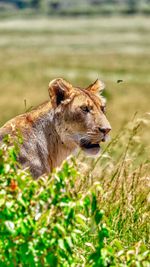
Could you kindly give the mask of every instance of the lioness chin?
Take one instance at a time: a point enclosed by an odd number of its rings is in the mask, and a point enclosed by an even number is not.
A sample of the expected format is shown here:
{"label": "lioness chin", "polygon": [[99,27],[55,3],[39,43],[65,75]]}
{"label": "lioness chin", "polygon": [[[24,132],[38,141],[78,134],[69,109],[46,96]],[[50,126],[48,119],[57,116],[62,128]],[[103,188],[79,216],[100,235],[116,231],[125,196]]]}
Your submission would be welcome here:
{"label": "lioness chin", "polygon": [[52,169],[60,165],[62,161],[78,147],[79,147],[87,153],[93,155],[97,154],[100,150],[100,143],[105,141],[109,131],[112,129],[104,113],[105,105],[104,99],[100,96],[100,92],[104,89],[104,84],[99,80],[97,80],[87,88],[83,89],[78,87],[74,87],[69,83],[61,78],[59,78],[50,82],[49,89],[50,100],[31,111],[16,117],[6,123],[0,130],[0,140],[2,141],[5,135],[9,134],[16,138],[19,131],[23,139],[23,143],[20,146],[20,150],[18,159],[24,168],[29,167],[31,174],[36,178],[44,174],[51,173]]}

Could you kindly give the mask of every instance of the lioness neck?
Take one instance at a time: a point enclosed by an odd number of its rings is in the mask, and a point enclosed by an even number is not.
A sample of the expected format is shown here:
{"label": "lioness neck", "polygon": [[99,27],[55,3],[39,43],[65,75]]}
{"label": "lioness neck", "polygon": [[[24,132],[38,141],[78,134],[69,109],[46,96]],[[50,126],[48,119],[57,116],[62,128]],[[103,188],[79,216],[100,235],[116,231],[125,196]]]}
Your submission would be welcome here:
{"label": "lioness neck", "polygon": [[[63,160],[73,152],[73,148],[71,148],[63,143],[59,134],[56,130],[55,123],[55,113],[50,104],[51,103],[45,103],[38,112],[38,117],[36,109],[26,115],[26,120],[29,120],[31,123],[30,133],[30,137],[26,138],[27,133],[24,132],[23,137],[28,141],[24,141],[22,146],[21,153],[24,157],[22,158],[28,158],[28,162],[25,162],[25,165],[30,166],[30,171],[34,177],[38,177],[43,174],[51,172],[55,168],[61,164]],[[28,155],[26,154],[28,150]],[[21,161],[21,155],[20,158]]]}
{"label": "lioness neck", "polygon": [[15,138],[19,135],[18,134],[22,136],[23,142],[20,147],[19,160],[23,168],[29,167],[31,174],[36,178],[44,174],[48,174],[55,168],[61,164],[63,160],[73,152],[73,148],[70,148],[63,143],[59,134],[56,130],[55,123],[55,113],[51,106],[51,102],[47,102],[42,105],[36,109],[24,114],[18,116],[6,123],[0,130],[0,140],[2,141],[3,137],[7,134],[9,134]]}

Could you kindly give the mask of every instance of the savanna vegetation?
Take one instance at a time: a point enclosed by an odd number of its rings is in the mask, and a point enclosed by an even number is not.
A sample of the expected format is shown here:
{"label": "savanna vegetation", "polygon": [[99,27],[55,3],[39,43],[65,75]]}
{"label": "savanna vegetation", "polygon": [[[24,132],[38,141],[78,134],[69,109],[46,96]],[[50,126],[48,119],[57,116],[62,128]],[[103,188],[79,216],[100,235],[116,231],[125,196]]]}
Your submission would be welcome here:
{"label": "savanna vegetation", "polygon": [[10,118],[29,109],[48,98],[47,87],[51,79],[61,76],[78,86],[86,86],[98,78],[104,80],[106,84],[106,89],[104,93],[108,100],[107,109],[107,115],[112,126],[112,138],[108,143],[103,145],[101,155],[94,159],[88,158],[80,152],[66,161],[60,169],[56,170],[48,177],[42,177],[38,180],[33,180],[27,170],[21,170],[16,162],[18,144],[8,148],[9,139],[7,137],[0,151],[0,266],[120,266],[141,266],[148,267],[150,260],[150,225],[149,221],[150,197],[149,116],[150,83],[149,76],[150,58],[149,49],[150,43],[148,18],[142,17],[126,18],[110,17],[106,18],[50,19],[6,20],[0,21],[0,121],[1,125]]}
{"label": "savanna vegetation", "polygon": [[137,14],[141,14],[150,15],[150,0],[0,0],[0,15],[6,16],[9,12],[9,15],[14,15],[18,10],[23,15],[24,13],[29,15],[41,14],[46,14],[51,16],[56,15],[68,16],[73,15],[73,16],[84,15],[88,15],[92,16],[97,15],[109,15],[122,14],[126,15]]}

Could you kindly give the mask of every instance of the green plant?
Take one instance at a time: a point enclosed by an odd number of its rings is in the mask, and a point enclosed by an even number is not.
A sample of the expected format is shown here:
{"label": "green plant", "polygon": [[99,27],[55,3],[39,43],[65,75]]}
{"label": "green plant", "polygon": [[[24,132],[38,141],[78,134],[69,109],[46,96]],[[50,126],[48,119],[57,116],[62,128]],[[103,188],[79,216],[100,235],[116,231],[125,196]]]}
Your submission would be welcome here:
{"label": "green plant", "polygon": [[[141,160],[135,158],[141,152],[143,147],[138,138],[138,131],[143,120],[135,119],[131,124],[120,132],[108,145],[101,155],[96,160],[86,159],[90,168],[84,171],[85,158],[80,155],[80,161],[76,160],[72,157],[63,163],[62,167],[56,170],[49,176],[44,176],[35,181],[27,170],[22,170],[17,162],[17,156],[19,151],[17,142],[12,146],[12,141],[7,137],[2,145],[0,149],[0,266],[16,267],[37,266],[54,266],[73,267],[77,266],[94,267],[105,267],[114,266],[124,267],[128,266],[132,267],[136,266],[149,267],[150,256],[149,245],[149,199],[148,178],[149,162],[147,154],[143,155]],[[84,159],[84,164],[80,162]]]}
{"label": "green plant", "polygon": [[38,180],[34,180],[27,171],[19,169],[16,161],[17,157],[17,146],[7,146],[5,142],[0,149],[0,237],[0,266],[74,266],[75,262],[82,262],[82,257],[76,256],[76,252],[83,246],[83,242],[88,234],[88,238],[94,234],[98,241],[97,245],[91,244],[94,248],[95,253],[87,252],[88,257],[91,262],[101,262],[101,266],[107,266],[102,262],[106,260],[101,251],[105,246],[105,239],[108,234],[108,230],[102,221],[103,213],[98,207],[96,195],[96,186],[90,191],[83,195],[77,195],[74,189],[74,181],[81,176],[75,168],[75,162],[72,158],[69,163],[65,162],[60,170],[55,171],[50,177],[42,177]]}

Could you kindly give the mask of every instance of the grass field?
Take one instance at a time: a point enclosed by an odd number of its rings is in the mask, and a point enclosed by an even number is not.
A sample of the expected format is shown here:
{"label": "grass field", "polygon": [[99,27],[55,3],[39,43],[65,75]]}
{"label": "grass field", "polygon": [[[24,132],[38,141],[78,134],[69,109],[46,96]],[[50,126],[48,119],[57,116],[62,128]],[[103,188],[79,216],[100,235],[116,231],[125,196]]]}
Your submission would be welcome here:
{"label": "grass field", "polygon": [[[107,87],[106,94],[108,97],[108,116],[112,124],[113,134],[122,125],[133,117],[134,113],[137,112],[141,115],[149,111],[150,89],[149,91],[150,79],[149,73],[150,67],[150,41],[149,18],[137,17],[113,18],[109,17],[107,18],[70,18],[27,20],[4,20],[0,22],[0,115],[1,113],[0,122],[1,124],[13,116],[25,111],[25,106],[24,101],[26,98],[27,107],[38,104],[48,98],[47,87],[50,80],[56,77],[64,77],[74,84],[80,86],[86,86],[98,77],[105,81]],[[117,84],[117,79],[122,79],[123,83]]]}
{"label": "grass field", "polygon": [[[107,112],[107,116],[112,126],[112,142],[103,145],[103,152],[99,158],[93,160],[80,154],[77,168],[81,171],[79,180],[76,184],[77,198],[83,195],[96,183],[100,183],[98,197],[100,206],[105,212],[105,221],[110,229],[109,245],[116,249],[117,256],[116,265],[88,265],[86,261],[89,249],[85,250],[84,242],[95,244],[93,233],[89,236],[84,235],[84,239],[75,251],[77,261],[75,266],[132,266],[149,267],[149,261],[148,257],[150,245],[150,227],[149,220],[150,198],[150,160],[149,156],[150,146],[149,140],[150,94],[150,37],[149,18],[143,17],[107,17],[103,18],[66,18],[15,20],[0,20],[0,125],[14,116],[23,112],[49,98],[47,90],[49,81],[57,77],[63,77],[73,84],[79,86],[87,86],[99,77],[106,83]],[[124,80],[118,84],[117,80]]]}

